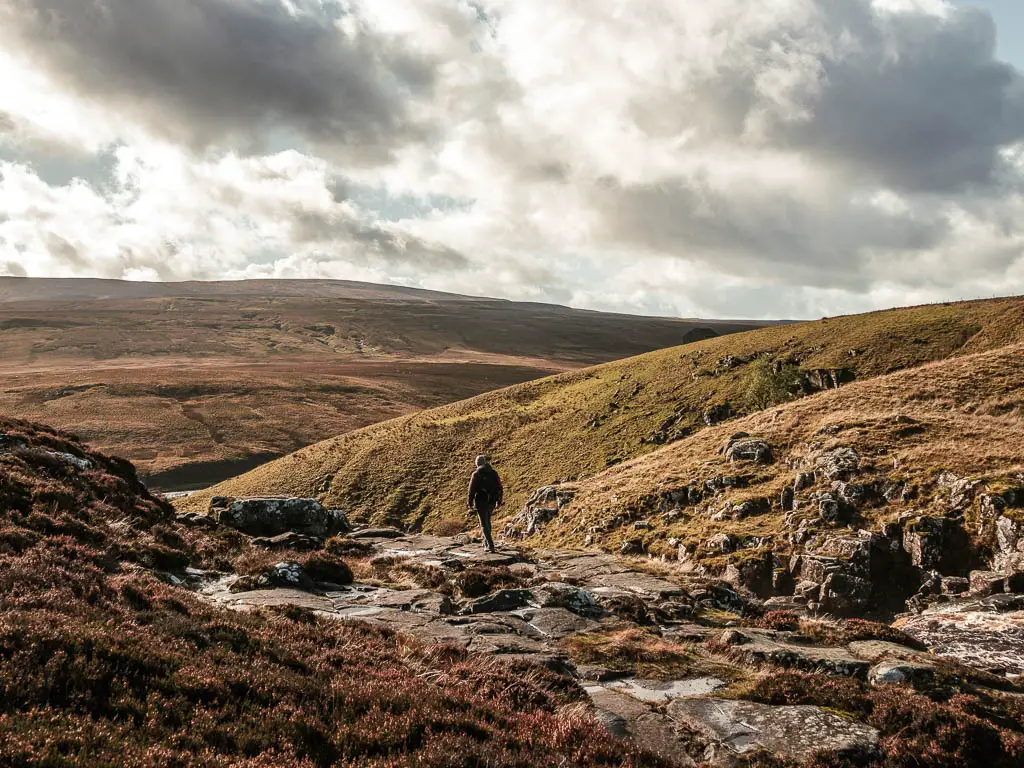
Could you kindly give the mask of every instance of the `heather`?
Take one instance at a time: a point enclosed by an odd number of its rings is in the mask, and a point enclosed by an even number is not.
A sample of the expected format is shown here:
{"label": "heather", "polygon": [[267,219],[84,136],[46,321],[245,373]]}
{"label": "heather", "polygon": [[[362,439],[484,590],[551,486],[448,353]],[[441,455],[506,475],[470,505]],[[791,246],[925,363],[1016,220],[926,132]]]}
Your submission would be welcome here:
{"label": "heather", "polygon": [[[147,493],[128,464],[84,449],[69,435],[19,422],[0,421],[0,499],[3,521],[0,555],[0,764],[15,766],[324,766],[331,765],[394,766],[659,765],[659,761],[615,740],[594,722],[580,703],[580,690],[547,670],[522,661],[478,659],[448,646],[426,646],[389,630],[325,619],[300,608],[230,612],[209,605],[166,581],[184,577],[184,566],[232,556],[238,540],[224,533],[211,537],[178,527],[168,506]],[[343,574],[341,560],[320,558],[318,567]]]}
{"label": "heather", "polygon": [[[811,704],[839,711],[878,728],[881,734],[880,765],[893,768],[956,768],[964,766],[990,766],[994,768],[1011,768],[1024,764],[1024,704],[1019,695],[1002,695],[986,688],[957,685],[937,685],[928,691],[915,691],[902,686],[872,687],[859,680],[793,672],[783,672],[762,677],[743,694],[745,698],[768,704]],[[832,759],[828,762],[819,765],[845,765]]]}

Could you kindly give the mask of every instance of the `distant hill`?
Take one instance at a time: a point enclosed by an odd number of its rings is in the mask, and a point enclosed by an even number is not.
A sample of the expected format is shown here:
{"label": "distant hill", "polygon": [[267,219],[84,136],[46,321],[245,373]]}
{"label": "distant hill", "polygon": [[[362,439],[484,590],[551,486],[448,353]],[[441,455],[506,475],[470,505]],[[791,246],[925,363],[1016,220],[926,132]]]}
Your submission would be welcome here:
{"label": "distant hill", "polygon": [[[808,394],[947,359],[1008,347],[1011,361],[1024,337],[1024,298],[922,306],[757,330],[668,349],[520,385],[458,403],[378,424],[310,447],[220,485],[185,502],[191,508],[201,508],[210,495],[249,495],[276,493],[316,496],[350,511],[355,517],[430,529],[444,519],[464,516],[464,487],[473,456],[488,452],[505,477],[510,513],[519,511],[528,495],[544,484],[590,477],[610,467],[653,452],[669,442],[684,446],[711,423],[731,422],[714,432],[715,440],[732,428],[731,420],[763,408],[751,386],[759,375],[790,377],[793,394]],[[583,544],[587,529],[574,526],[573,543]]]}
{"label": "distant hill", "polygon": [[105,280],[0,278],[0,415],[38,420],[74,431],[102,449],[126,455],[154,487],[172,489],[205,486],[320,440],[384,420],[554,373],[701,338],[751,329],[759,323],[678,320],[590,312],[555,306],[468,297],[401,287],[326,280],[146,283]]}

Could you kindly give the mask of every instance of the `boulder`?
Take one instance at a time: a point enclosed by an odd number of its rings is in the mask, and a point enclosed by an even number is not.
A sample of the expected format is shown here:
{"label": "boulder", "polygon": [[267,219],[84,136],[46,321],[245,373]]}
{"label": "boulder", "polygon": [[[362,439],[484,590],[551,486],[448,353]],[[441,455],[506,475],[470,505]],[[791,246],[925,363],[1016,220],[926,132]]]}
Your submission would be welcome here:
{"label": "boulder", "polygon": [[819,513],[821,520],[826,523],[833,524],[838,523],[842,517],[842,508],[838,500],[831,494],[824,494],[817,499],[819,507]]}
{"label": "boulder", "polygon": [[774,459],[771,447],[767,442],[761,439],[750,439],[744,438],[730,444],[726,451],[726,459],[731,462],[745,461],[761,464],[768,464]]}
{"label": "boulder", "polygon": [[786,486],[782,489],[779,500],[782,512],[790,512],[794,510],[795,506],[795,492],[793,486]]}
{"label": "boulder", "polygon": [[735,563],[729,563],[726,568],[723,579],[728,582],[737,586],[742,586],[761,598],[770,597],[773,593],[774,561],[770,552],[765,552],[759,557],[750,557]]}
{"label": "boulder", "polygon": [[970,561],[970,546],[968,538],[960,520],[943,517],[923,517],[908,524],[903,535],[903,548],[910,556],[911,561],[915,566],[924,570],[946,572],[960,570]]}
{"label": "boulder", "polygon": [[868,681],[872,686],[893,685],[915,685],[929,680],[934,677],[934,670],[932,666],[925,663],[903,660],[887,660],[877,664],[868,671]]}
{"label": "boulder", "polygon": [[768,499],[762,498],[757,498],[753,499],[748,499],[733,506],[731,511],[732,519],[738,521],[751,517],[769,513],[771,510],[771,503]]}
{"label": "boulder", "polygon": [[633,539],[622,542],[620,546],[620,554],[624,556],[636,556],[643,555],[645,551],[645,546],[643,540],[639,539]]}
{"label": "boulder", "polygon": [[959,577],[952,576],[948,577],[943,577],[941,581],[941,590],[944,595],[959,595],[969,592],[970,588],[970,579],[963,577]]}
{"label": "boulder", "polygon": [[604,613],[598,606],[593,594],[581,588],[559,582],[549,582],[532,589],[533,603],[541,608],[561,608],[583,617],[594,618],[600,617]]}
{"label": "boulder", "polygon": [[276,564],[257,575],[240,577],[231,584],[230,591],[234,593],[280,588],[286,588],[304,591],[316,591],[314,583],[301,564],[289,561],[284,561]]}
{"label": "boulder", "polygon": [[983,597],[1005,592],[1006,583],[1006,575],[990,571],[972,571],[969,576],[970,588],[970,592],[972,596]]}
{"label": "boulder", "polygon": [[736,700],[705,698],[701,699],[677,699],[668,706],[669,717],[723,746],[732,754],[747,755],[762,750],[793,761],[806,761],[819,752],[827,752],[838,757],[869,757],[878,751],[879,733],[873,728],[815,706],[775,706]]}
{"label": "boulder", "polygon": [[294,498],[259,498],[227,500],[220,498],[211,501],[211,511],[220,523],[255,537],[274,537],[284,533],[293,532],[323,539],[346,530],[349,525],[342,515],[330,512],[314,499]]}
{"label": "boulder", "polygon": [[851,447],[838,447],[821,453],[816,460],[816,468],[829,480],[848,480],[858,471],[860,463],[860,457],[857,451]]}
{"label": "boulder", "polygon": [[815,476],[814,472],[800,472],[797,475],[793,485],[793,489],[796,493],[807,489],[813,486],[815,482]]}
{"label": "boulder", "polygon": [[191,528],[216,529],[219,524],[214,518],[206,514],[195,512],[189,512],[176,515],[176,522],[187,527]]}
{"label": "boulder", "polygon": [[702,414],[702,419],[706,426],[712,426],[732,418],[733,414],[731,406],[727,404],[721,404],[706,409]]}
{"label": "boulder", "polygon": [[726,533],[720,533],[708,539],[704,544],[704,548],[710,552],[727,553],[735,552],[739,547],[739,539],[735,535]]}

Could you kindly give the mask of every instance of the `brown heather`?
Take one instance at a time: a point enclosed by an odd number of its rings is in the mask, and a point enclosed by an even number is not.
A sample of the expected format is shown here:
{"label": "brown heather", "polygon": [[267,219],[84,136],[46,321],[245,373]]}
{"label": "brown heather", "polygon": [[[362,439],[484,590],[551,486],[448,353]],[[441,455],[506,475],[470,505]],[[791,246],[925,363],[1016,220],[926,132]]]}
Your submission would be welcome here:
{"label": "brown heather", "polygon": [[[202,544],[174,524],[171,510],[137,483],[130,465],[83,449],[71,436],[20,422],[0,421],[0,742],[0,766],[244,766],[248,768],[304,768],[316,766],[659,766],[664,762],[614,740],[579,707],[580,691],[550,672],[524,663],[474,659],[451,647],[427,648],[403,636],[362,625],[327,621],[299,608],[241,614],[214,608],[155,578],[146,568],[179,570],[184,564],[234,554],[231,537]],[[81,472],[57,453],[89,460],[92,468]]]}

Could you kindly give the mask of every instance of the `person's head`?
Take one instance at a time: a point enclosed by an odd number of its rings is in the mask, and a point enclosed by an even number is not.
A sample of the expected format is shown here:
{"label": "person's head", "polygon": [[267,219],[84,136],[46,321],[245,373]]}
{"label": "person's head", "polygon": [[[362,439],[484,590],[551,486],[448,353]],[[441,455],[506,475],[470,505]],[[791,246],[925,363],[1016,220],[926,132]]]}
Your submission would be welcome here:
{"label": "person's head", "polygon": [[490,461],[488,456],[484,455],[476,456],[475,462],[476,468],[482,468],[489,465]]}

